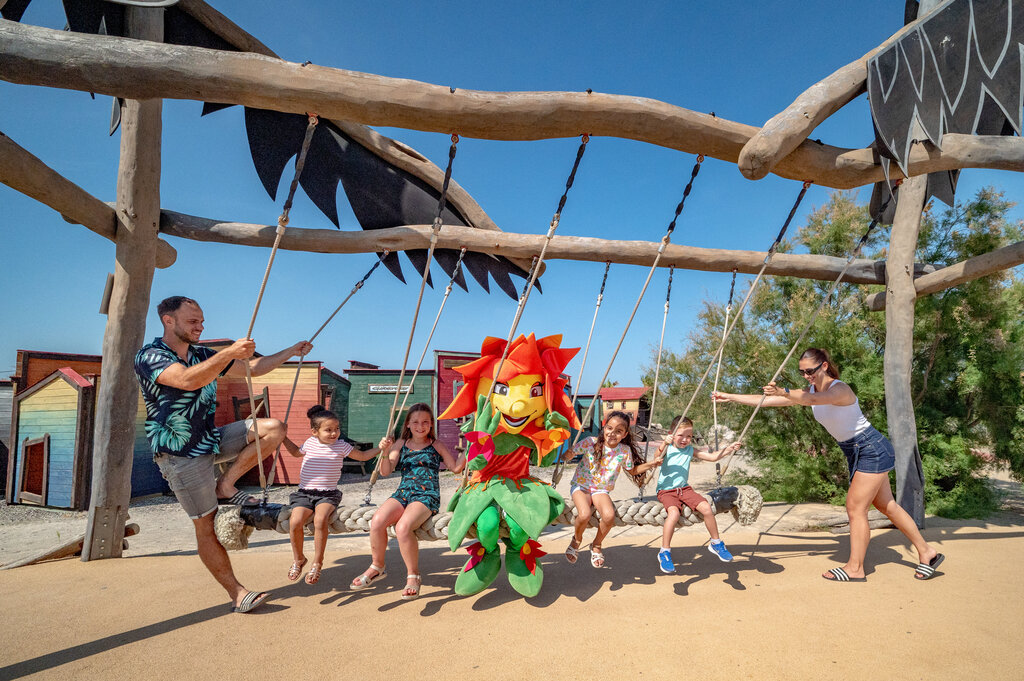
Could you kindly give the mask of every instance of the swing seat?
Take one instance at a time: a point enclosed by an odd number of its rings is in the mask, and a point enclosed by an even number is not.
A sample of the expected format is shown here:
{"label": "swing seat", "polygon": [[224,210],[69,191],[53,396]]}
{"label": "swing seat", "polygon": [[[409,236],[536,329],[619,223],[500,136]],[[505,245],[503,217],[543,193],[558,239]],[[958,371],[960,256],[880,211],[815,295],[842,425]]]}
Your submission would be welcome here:
{"label": "swing seat", "polygon": [[271,503],[261,502],[260,504],[252,506],[244,506],[240,507],[240,515],[245,524],[260,530],[276,530],[278,521],[283,505],[278,503]]}
{"label": "swing seat", "polygon": [[737,502],[739,495],[739,489],[735,486],[728,486],[726,487],[718,487],[713,489],[708,492],[712,502],[712,509],[715,514],[719,513],[729,509]]}

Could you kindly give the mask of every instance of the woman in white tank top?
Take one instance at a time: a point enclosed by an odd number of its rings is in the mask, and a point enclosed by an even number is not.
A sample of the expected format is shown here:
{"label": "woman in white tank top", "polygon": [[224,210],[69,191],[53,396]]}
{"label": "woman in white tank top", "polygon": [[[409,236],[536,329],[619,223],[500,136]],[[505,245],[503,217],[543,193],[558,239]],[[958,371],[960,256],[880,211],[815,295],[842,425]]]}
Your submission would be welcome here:
{"label": "woman in white tank top", "polygon": [[[844,566],[828,570],[821,576],[831,581],[865,581],[864,560],[870,535],[867,512],[872,505],[887,516],[910,541],[918,552],[919,562],[915,572],[915,579],[928,579],[935,575],[935,569],[945,558],[925,541],[912,517],[894,500],[887,473],[896,465],[894,451],[890,441],[870,424],[861,411],[857,397],[847,384],[839,380],[838,368],[824,349],[808,348],[799,359],[799,370],[808,382],[807,390],[784,388],[772,383],[763,387],[764,407],[811,406],[814,417],[837,441],[847,459],[850,481],[846,504],[850,527],[850,558]],[[762,395],[744,395],[713,392],[712,399],[717,402],[733,402],[755,406],[762,400]]]}

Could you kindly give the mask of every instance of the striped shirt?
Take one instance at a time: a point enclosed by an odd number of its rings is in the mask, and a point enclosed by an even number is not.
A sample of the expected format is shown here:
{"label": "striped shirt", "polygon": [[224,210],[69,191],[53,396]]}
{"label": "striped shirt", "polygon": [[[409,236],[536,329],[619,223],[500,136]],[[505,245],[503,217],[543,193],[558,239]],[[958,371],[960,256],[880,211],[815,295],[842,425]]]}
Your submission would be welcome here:
{"label": "striped shirt", "polygon": [[334,443],[329,445],[320,442],[315,436],[310,436],[300,448],[304,455],[301,467],[299,487],[303,489],[332,490],[336,489],[338,484],[344,459],[353,449],[351,445],[340,439]]}

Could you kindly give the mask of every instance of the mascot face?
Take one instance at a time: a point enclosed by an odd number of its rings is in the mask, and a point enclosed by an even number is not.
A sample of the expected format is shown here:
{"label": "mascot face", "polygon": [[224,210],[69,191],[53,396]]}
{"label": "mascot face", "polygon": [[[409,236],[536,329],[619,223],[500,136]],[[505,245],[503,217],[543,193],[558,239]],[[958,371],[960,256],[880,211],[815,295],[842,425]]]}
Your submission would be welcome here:
{"label": "mascot face", "polygon": [[521,374],[493,385],[490,379],[481,379],[478,394],[486,394],[491,391],[493,386],[493,392],[490,396],[492,406],[502,414],[502,425],[506,433],[517,434],[533,420],[537,419],[537,425],[543,425],[543,415],[548,409],[544,394],[544,383],[543,376],[539,374]]}
{"label": "mascot face", "polygon": [[[574,428],[579,428],[579,421],[565,392],[567,380],[561,373],[580,348],[560,348],[561,336],[550,336],[538,339],[531,334],[513,339],[503,364],[501,358],[506,349],[504,339],[489,337],[482,342],[480,359],[455,368],[465,378],[465,384],[453,401],[439,418],[455,418],[476,413],[478,395],[488,395],[492,408],[501,415],[498,432],[523,435],[543,443],[544,454],[555,444],[545,437],[545,419],[549,412],[557,412]],[[495,378],[499,363],[501,367],[500,375]]]}

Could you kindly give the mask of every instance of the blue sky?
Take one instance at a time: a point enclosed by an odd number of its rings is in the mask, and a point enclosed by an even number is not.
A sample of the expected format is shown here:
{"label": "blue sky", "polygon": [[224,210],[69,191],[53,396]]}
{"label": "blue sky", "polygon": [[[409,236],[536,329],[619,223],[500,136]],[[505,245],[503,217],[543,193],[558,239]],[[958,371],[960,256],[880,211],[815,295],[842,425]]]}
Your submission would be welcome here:
{"label": "blue sky", "polygon": [[[758,126],[790,103],[802,90],[873,48],[901,27],[903,2],[775,3],[618,2],[420,3],[214,0],[213,5],[286,59],[476,90],[587,90],[647,97]],[[97,312],[106,275],[113,268],[114,245],[5,186],[0,186],[0,319],[0,377],[13,373],[16,349],[100,354],[105,318]],[[164,107],[162,207],[209,218],[274,224],[292,171],[286,171],[277,204],[264,192],[251,163],[239,106],[200,119],[201,103],[167,100]],[[658,241],[669,223],[695,159],[688,154],[627,140],[593,138],[562,216],[558,234]],[[106,202],[115,198],[118,140],[107,136],[110,97],[0,83],[0,130],[61,173]],[[505,231],[544,234],[563,188],[578,139],[499,143],[462,137],[453,175]],[[774,177],[748,182],[731,163],[707,159],[675,232],[673,242],[697,246],[762,250],[771,242],[799,190],[799,183]],[[282,251],[276,260],[253,335],[261,352],[271,352],[313,333],[375,259],[373,255],[308,254]],[[205,337],[240,337],[246,330],[269,250],[168,239],[178,251],[178,263],[155,274],[151,301],[179,293],[199,299],[207,320]],[[322,334],[311,357],[340,372],[350,359],[400,367],[420,279],[404,256],[405,286],[381,268]],[[603,264],[550,261],[542,295],[532,295],[519,330],[539,334],[564,333],[566,347],[585,344]],[[495,288],[489,296],[475,284],[453,292],[431,347],[475,351],[485,335],[506,336],[516,304]],[[612,268],[582,388],[596,388],[646,275],[646,268],[621,265]],[[660,333],[667,270],[657,272],[609,378],[636,386]],[[680,351],[703,298],[725,300],[730,274],[681,271],[676,276],[665,344]],[[863,147],[873,139],[870,118],[862,96],[811,135],[835,146]],[[964,171],[957,196],[965,199],[985,184],[995,184],[1013,201],[1023,187],[1019,173]],[[448,278],[437,268],[425,298],[409,365],[416,363]],[[448,144],[447,135],[381,128],[444,167]],[[62,29],[64,20],[58,0],[33,0],[24,22]],[[299,192],[289,228],[332,228],[330,222]],[[812,187],[791,230],[827,199],[829,189]],[[338,192],[342,229],[359,229],[342,192]],[[152,313],[146,335],[159,335],[159,322]],[[567,368],[576,380],[579,358]]]}

